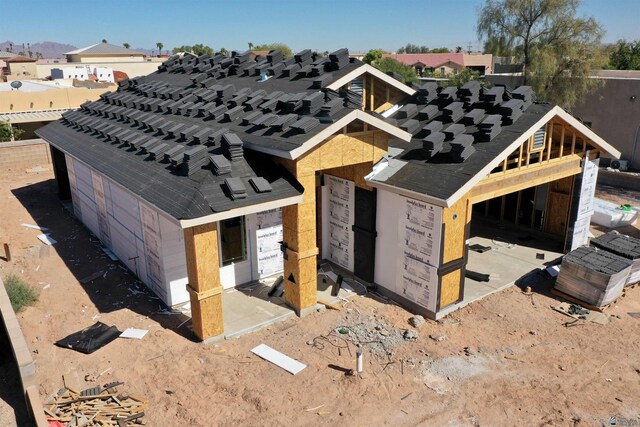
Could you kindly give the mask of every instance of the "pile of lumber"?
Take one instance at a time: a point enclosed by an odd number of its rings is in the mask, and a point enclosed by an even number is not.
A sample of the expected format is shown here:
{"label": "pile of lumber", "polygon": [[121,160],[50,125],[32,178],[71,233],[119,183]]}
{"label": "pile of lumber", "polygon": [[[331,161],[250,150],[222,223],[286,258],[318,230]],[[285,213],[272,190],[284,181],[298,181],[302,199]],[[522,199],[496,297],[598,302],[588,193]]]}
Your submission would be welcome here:
{"label": "pile of lumber", "polygon": [[61,389],[55,397],[44,405],[44,410],[48,420],[67,427],[92,427],[97,426],[130,427],[144,424],[143,420],[146,403],[143,399],[122,392],[118,392],[117,387],[122,386],[123,382],[112,382],[102,387],[98,386],[80,392],[68,387]]}

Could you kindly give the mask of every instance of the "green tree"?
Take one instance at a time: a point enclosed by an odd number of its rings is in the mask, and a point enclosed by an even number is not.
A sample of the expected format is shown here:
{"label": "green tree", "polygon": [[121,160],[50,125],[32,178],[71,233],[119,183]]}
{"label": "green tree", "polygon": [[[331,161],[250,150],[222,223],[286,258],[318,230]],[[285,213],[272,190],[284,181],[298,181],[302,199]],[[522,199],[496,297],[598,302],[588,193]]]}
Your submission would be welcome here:
{"label": "green tree", "polygon": [[162,54],[162,50],[164,46],[162,42],[158,42],[157,41],[156,46],[159,50],[159,56],[163,55]]}
{"label": "green tree", "polygon": [[0,142],[6,142],[10,141],[19,140],[24,132],[24,130],[5,122],[0,122]]}
{"label": "green tree", "polygon": [[382,59],[383,54],[387,53],[384,50],[380,49],[373,49],[368,51],[366,55],[364,56],[363,61],[364,62],[368,64],[372,64],[372,65],[378,62]]}
{"label": "green tree", "polygon": [[[463,68],[460,72],[452,76],[446,81],[441,84],[444,86],[454,86],[459,87],[470,81],[479,79],[480,74],[478,71],[474,71],[468,68]],[[480,84],[484,83],[482,80]]]}
{"label": "green tree", "polygon": [[631,41],[627,42],[626,40],[620,40],[613,46],[613,50],[610,52],[609,59],[609,68],[620,70],[640,70],[640,40]]}
{"label": "green tree", "polygon": [[218,53],[220,53],[220,54],[228,56],[229,52],[226,48],[222,47],[219,51]]}
{"label": "green tree", "polygon": [[293,54],[290,48],[285,43],[281,43],[276,43],[262,44],[253,47],[253,50],[278,50],[282,51],[285,58],[291,57]]}
{"label": "green tree", "polygon": [[199,56],[206,54],[210,56],[214,56],[214,49],[209,46],[201,44],[196,44],[192,46],[190,45],[185,45],[178,47],[174,47],[172,50],[173,53],[185,52],[189,52]]}
{"label": "green tree", "polygon": [[126,42],[124,44],[123,42],[123,47],[126,49],[130,49],[130,44]]}
{"label": "green tree", "polygon": [[485,42],[483,47],[484,53],[489,53],[495,56],[502,57],[509,57],[514,56],[515,52],[510,43],[505,36],[493,36],[487,38]]}
{"label": "green tree", "polygon": [[248,48],[249,50],[253,50],[254,44],[252,42],[248,42]]}
{"label": "green tree", "polygon": [[449,53],[451,52],[450,49],[449,49],[445,47],[439,47],[441,48],[437,48],[431,49],[429,53]]}
{"label": "green tree", "polygon": [[380,70],[386,73],[393,72],[401,75],[405,84],[410,84],[418,81],[418,78],[416,74],[415,69],[411,66],[400,62],[392,58],[386,57],[388,58],[383,58],[373,65]]}
{"label": "green tree", "polygon": [[572,106],[596,85],[600,82],[596,79],[590,79],[591,70],[601,64],[600,47],[603,31],[599,24],[591,17],[579,19],[576,14],[581,0],[487,0],[487,4],[479,10],[477,30],[480,39],[486,41],[492,38],[504,38],[505,45],[516,52],[523,64],[523,84],[531,84],[539,99],[552,102],[567,108]]}
{"label": "green tree", "polygon": [[455,53],[461,53],[463,50],[464,49],[460,46],[457,46],[455,49]]}

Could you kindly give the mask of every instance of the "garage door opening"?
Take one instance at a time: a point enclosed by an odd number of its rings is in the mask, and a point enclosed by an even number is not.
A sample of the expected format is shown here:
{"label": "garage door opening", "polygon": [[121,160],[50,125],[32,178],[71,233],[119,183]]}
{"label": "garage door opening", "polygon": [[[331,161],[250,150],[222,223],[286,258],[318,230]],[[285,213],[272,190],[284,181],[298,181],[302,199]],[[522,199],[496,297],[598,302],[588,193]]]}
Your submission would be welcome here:
{"label": "garage door opening", "polygon": [[453,310],[510,286],[515,282],[534,271],[543,268],[563,255],[571,205],[574,178],[569,177],[526,189],[473,204],[471,221],[468,233],[468,252],[466,268],[467,274],[464,282],[463,301],[444,311]]}

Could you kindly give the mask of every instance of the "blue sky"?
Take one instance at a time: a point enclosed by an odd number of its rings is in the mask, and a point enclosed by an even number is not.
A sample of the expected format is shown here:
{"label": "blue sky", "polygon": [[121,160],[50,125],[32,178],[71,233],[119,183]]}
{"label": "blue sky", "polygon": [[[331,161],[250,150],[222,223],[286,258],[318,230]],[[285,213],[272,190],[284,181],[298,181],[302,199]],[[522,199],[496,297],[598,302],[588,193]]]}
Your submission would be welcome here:
{"label": "blue sky", "polygon": [[[130,43],[134,47],[154,49],[156,42],[162,42],[166,48],[187,44],[204,43],[214,48],[247,49],[247,43],[285,42],[294,50],[309,48],[323,51],[346,47],[353,51],[365,51],[372,48],[395,50],[408,42],[435,47],[472,46],[473,50],[480,47],[475,30],[477,9],[483,4],[483,0],[396,1],[360,0],[228,0],[224,1],[206,0],[111,0],[104,2],[92,2],[73,0],[46,1],[36,0],[22,0],[9,6],[9,0],[5,0],[4,10],[12,8],[11,19],[3,19],[0,25],[0,41],[28,42],[53,41],[71,44],[81,47],[99,42],[103,38],[114,44]],[[594,16],[606,30],[605,41],[613,42],[620,38],[640,39],[640,0],[583,0],[580,14]]]}

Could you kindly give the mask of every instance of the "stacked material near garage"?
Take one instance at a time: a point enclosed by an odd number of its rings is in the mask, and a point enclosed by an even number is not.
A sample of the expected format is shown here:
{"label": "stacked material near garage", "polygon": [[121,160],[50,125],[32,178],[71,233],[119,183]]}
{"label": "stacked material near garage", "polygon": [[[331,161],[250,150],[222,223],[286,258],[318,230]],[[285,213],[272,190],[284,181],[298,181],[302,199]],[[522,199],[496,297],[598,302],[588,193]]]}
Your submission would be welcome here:
{"label": "stacked material near garage", "polygon": [[591,240],[591,245],[607,251],[625,258],[631,260],[632,264],[630,272],[626,282],[626,286],[640,282],[640,239],[635,238],[612,231],[601,236]]}
{"label": "stacked material near garage", "polygon": [[589,247],[579,247],[565,256],[563,259],[559,274],[556,281],[555,289],[563,293],[595,306],[605,306],[616,300],[620,296],[625,285],[630,271],[632,262],[625,258],[597,248]]}

